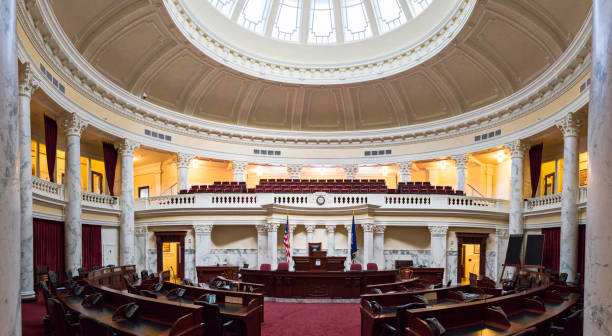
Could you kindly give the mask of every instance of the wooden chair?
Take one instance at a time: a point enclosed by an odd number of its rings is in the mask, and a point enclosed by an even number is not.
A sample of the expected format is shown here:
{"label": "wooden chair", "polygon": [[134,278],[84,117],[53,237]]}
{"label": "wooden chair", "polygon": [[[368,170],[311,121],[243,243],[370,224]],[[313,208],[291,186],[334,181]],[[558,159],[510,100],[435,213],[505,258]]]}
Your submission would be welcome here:
{"label": "wooden chair", "polygon": [[61,302],[54,298],[49,298],[47,303],[49,315],[50,320],[52,325],[55,332],[55,336],[72,336],[77,335],[80,327],[78,323],[70,323],[70,315],[67,314],[63,305]]}
{"label": "wooden chair", "polygon": [[203,301],[194,301],[194,304],[199,305],[204,307],[202,313],[202,317],[205,327],[205,335],[210,336],[227,336],[240,335],[240,332],[232,329],[235,325],[234,321],[232,320],[223,323],[221,317],[219,306],[215,304],[210,303]]}

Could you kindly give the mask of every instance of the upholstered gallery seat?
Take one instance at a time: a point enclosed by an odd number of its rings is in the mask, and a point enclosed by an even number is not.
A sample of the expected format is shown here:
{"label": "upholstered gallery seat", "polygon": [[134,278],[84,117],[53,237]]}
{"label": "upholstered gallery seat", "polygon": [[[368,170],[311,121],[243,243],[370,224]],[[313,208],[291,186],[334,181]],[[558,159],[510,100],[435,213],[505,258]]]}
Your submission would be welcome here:
{"label": "upholstered gallery seat", "polygon": [[269,271],[271,270],[271,264],[261,264],[260,269],[260,270]]}
{"label": "upholstered gallery seat", "polygon": [[279,271],[288,271],[289,269],[289,263],[286,262],[282,262],[278,264],[277,269]]}
{"label": "upholstered gallery seat", "polygon": [[377,271],[378,269],[378,267],[376,263],[368,263],[367,266],[367,270],[373,271]]}
{"label": "upholstered gallery seat", "polygon": [[361,271],[362,269],[362,265],[360,264],[351,264],[350,269],[352,271]]}

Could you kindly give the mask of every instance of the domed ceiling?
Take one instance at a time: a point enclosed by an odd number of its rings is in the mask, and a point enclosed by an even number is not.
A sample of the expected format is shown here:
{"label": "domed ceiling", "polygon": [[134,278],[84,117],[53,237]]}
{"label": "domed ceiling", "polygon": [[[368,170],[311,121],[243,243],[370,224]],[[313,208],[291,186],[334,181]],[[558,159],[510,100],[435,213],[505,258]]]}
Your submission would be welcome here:
{"label": "domed ceiling", "polygon": [[[56,18],[75,47],[97,70],[116,84],[137,96],[147,92],[148,101],[177,112],[217,122],[259,128],[311,131],[345,131],[386,128],[424,123],[462,114],[495,102],[514,93],[529,84],[556,61],[568,47],[588,16],[591,5],[590,0],[478,0],[469,18],[454,40],[433,57],[405,71],[373,80],[346,84],[313,85],[273,81],[241,72],[214,60],[189,41],[174,22],[162,0],[53,0],[52,5]],[[281,0],[275,0],[270,6],[278,10]],[[423,16],[438,0],[433,0],[429,8],[423,8]],[[220,9],[216,14],[229,22]],[[413,0],[400,0],[404,5]],[[238,0],[237,5],[247,2]]]}

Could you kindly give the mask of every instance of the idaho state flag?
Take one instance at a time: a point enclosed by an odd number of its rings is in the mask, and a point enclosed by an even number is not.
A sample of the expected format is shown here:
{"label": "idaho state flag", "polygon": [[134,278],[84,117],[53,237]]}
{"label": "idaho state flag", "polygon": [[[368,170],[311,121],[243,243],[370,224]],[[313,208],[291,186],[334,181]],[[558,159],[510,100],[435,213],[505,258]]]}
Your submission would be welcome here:
{"label": "idaho state flag", "polygon": [[357,252],[357,242],[355,232],[355,222],[354,215],[352,220],[351,235],[351,263],[355,263],[356,262]]}

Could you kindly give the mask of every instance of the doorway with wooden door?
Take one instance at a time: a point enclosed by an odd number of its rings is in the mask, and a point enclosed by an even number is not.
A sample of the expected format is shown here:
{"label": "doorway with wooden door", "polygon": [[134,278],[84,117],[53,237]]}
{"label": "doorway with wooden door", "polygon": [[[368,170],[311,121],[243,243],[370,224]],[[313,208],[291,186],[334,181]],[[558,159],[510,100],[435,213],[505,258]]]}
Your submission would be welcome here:
{"label": "doorway with wooden door", "polygon": [[456,232],[458,248],[457,283],[465,284],[469,284],[469,273],[476,274],[480,280],[485,276],[486,268],[486,241],[489,234],[483,233],[466,233]]}
{"label": "doorway with wooden door", "polygon": [[184,267],[185,253],[185,240],[186,232],[182,231],[174,231],[170,232],[155,232],[157,252],[157,272],[170,271],[170,282],[179,283],[184,278],[185,266]]}

